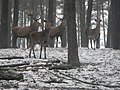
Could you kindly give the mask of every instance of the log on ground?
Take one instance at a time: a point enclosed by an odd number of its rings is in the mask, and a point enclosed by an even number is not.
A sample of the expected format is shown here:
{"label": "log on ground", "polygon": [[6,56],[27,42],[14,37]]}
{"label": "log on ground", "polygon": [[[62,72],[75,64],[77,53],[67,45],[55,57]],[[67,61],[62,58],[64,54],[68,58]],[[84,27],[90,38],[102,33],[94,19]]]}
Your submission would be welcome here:
{"label": "log on ground", "polygon": [[23,78],[23,74],[21,73],[17,73],[17,72],[13,70],[9,70],[7,71],[1,70],[0,73],[0,80],[22,80]]}

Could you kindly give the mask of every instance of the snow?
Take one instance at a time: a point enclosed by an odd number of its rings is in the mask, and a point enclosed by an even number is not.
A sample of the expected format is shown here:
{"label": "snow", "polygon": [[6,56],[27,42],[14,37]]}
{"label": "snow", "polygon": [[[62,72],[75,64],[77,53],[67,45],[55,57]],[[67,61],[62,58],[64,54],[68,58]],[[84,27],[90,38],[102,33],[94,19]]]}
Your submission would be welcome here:
{"label": "snow", "polygon": [[[70,90],[91,89],[89,90],[98,89],[105,90],[103,89],[109,90],[120,89],[120,88],[116,87],[106,87],[103,85],[109,85],[120,86],[120,50],[115,50],[110,48],[104,49],[96,49],[96,50],[84,48],[78,48],[79,59],[81,64],[80,68],[73,69],[69,70],[61,70],[57,71],[53,70],[48,70],[48,68],[46,67],[27,67],[25,70],[21,71],[17,71],[24,74],[24,81],[9,80],[9,81],[4,80],[0,80],[0,90],[44,90],[67,90],[64,88],[73,88]],[[47,48],[47,59],[39,59],[39,50],[37,47],[35,50],[36,56],[37,54],[37,59],[33,58],[28,58],[29,50],[30,49],[0,49],[0,57],[20,56],[24,57],[24,59],[14,59],[10,60],[6,59],[5,60],[1,59],[0,62],[1,65],[13,63],[18,63],[28,61],[26,62],[30,62],[31,65],[46,63],[43,61],[60,60],[61,60],[61,64],[63,62],[67,62],[67,48],[62,48],[58,47],[60,48]],[[94,85],[83,83],[79,81],[73,79],[69,77],[64,76],[61,74],[59,72],[65,73],[64,74],[83,81],[93,83],[98,84],[100,85]],[[65,83],[45,83],[45,81],[52,80],[61,80]],[[60,78],[56,77],[59,76]],[[33,81],[35,80],[36,82]]]}

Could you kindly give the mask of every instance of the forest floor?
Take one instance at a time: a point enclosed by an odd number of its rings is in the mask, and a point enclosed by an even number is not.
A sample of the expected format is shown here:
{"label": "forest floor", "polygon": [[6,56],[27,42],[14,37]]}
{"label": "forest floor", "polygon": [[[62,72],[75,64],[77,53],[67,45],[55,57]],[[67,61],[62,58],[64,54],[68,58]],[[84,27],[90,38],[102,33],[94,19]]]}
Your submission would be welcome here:
{"label": "forest floor", "polygon": [[79,48],[79,59],[81,64],[79,68],[67,70],[49,70],[48,67],[43,66],[48,62],[56,60],[60,60],[60,63],[54,63],[54,65],[55,65],[67,62],[67,48],[47,48],[47,59],[39,59],[39,49],[35,49],[37,59],[33,58],[28,58],[29,50],[30,49],[0,49],[0,58],[7,57],[12,57],[16,56],[20,57],[24,57],[24,59],[0,59],[0,65],[5,65],[9,64],[25,62],[29,62],[31,64],[29,65],[24,67],[24,66],[19,66],[19,68],[17,71],[18,73],[22,73],[24,76],[24,80],[19,81],[15,80],[0,80],[0,90],[120,90],[120,50],[106,49],[98,49],[94,50],[85,48]]}

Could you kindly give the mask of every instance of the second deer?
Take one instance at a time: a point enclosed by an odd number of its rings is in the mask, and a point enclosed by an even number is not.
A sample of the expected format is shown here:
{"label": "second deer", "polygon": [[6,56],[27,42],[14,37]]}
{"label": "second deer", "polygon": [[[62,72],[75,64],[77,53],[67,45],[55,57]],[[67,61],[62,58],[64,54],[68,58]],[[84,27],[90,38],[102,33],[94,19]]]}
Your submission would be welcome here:
{"label": "second deer", "polygon": [[29,37],[30,33],[34,31],[38,31],[38,27],[42,25],[42,24],[38,22],[39,19],[34,18],[32,13],[25,12],[28,14],[29,17],[30,15],[33,20],[33,23],[29,26],[23,26],[25,27],[20,26],[16,26],[12,28],[13,38],[12,42],[13,40],[13,47],[16,47],[16,41],[18,37],[22,38],[26,38],[29,39]]}
{"label": "second deer", "polygon": [[37,44],[41,45],[40,51],[40,55],[39,58],[41,58],[42,51],[42,47],[44,47],[44,57],[46,60],[46,48],[48,44],[49,31],[51,27],[51,23],[48,21],[44,20],[45,24],[45,30],[41,31],[42,32],[38,32],[36,31],[31,33],[30,36],[30,48],[29,57],[31,57],[31,51],[33,51],[34,58],[36,58],[34,50],[35,45]]}
{"label": "second deer", "polygon": [[[92,29],[91,29],[88,27],[85,31],[88,38],[88,49],[89,47],[89,41],[90,39],[91,49],[92,47],[95,51],[96,44],[95,46],[96,42],[96,41],[100,35],[100,24],[101,20],[98,18],[99,19],[95,19],[96,23],[96,27]],[[92,41],[94,42],[94,46],[93,48]]]}
{"label": "second deer", "polygon": [[50,35],[50,39],[53,39],[55,36],[57,40],[56,43],[56,47],[58,47],[58,38],[59,36],[62,41],[62,38],[64,31],[66,28],[67,23],[66,20],[59,18],[56,16],[61,22],[61,24],[60,25],[55,27],[51,27],[49,35]]}

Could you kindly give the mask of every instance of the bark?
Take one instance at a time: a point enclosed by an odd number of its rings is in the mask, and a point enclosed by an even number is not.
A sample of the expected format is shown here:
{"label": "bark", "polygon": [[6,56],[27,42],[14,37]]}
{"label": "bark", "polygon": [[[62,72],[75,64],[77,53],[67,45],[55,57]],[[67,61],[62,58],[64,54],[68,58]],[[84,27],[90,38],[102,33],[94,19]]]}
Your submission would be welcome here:
{"label": "bark", "polygon": [[[86,24],[86,29],[90,27],[91,23],[91,16],[93,3],[93,0],[88,0],[88,7],[87,11]],[[87,46],[88,48],[89,41],[87,38]]]}
{"label": "bark", "polygon": [[[16,26],[18,26],[18,20],[19,8],[19,0],[14,0],[14,10],[13,23],[13,27]],[[16,48],[18,46],[16,45],[17,41],[15,35],[13,33],[12,46],[12,47]]]}
{"label": "bark", "polygon": [[9,13],[8,8],[9,4],[9,0],[2,0],[2,4],[1,15],[1,22],[0,35],[0,48],[6,48],[10,47],[8,43],[8,42],[9,38],[8,40],[9,35],[8,32],[9,34],[8,23],[8,11]]}
{"label": "bark", "polygon": [[[105,28],[105,22],[104,18],[105,20],[104,13],[104,5],[102,4],[102,13],[103,25],[103,34],[104,42],[104,46],[106,46],[106,41]],[[105,2],[101,2],[103,3]]]}
{"label": "bark", "polygon": [[[99,2],[101,1],[97,0],[96,0],[97,4],[97,19],[101,18],[100,17],[100,7]],[[99,36],[96,41],[96,48],[100,48],[100,36]],[[100,33],[100,27],[98,28],[99,30]],[[99,23],[100,25],[100,22]]]}
{"label": "bark", "polygon": [[111,7],[110,5],[109,9],[108,22],[108,26],[107,39],[107,43],[106,48],[112,48],[112,23],[111,25],[112,21],[112,17],[111,19],[112,15]]}
{"label": "bark", "polygon": [[[63,36],[62,34],[61,47],[66,47],[67,45],[67,27],[64,31]],[[63,14],[65,21],[67,16],[66,15],[66,9],[67,5],[66,4],[66,0],[64,0],[64,16]]]}
{"label": "bark", "polygon": [[79,0],[80,6],[80,20],[81,34],[81,47],[87,47],[87,37],[85,33],[85,0]]}
{"label": "bark", "polygon": [[75,15],[76,11],[75,6],[75,0],[68,0],[66,1],[67,5],[67,17],[68,31],[68,64],[72,65],[73,66],[79,66],[80,64],[78,54],[78,48],[77,41],[76,26],[76,22]]}
{"label": "bark", "polygon": [[120,49],[120,8],[119,10],[120,6],[120,0],[112,0],[111,2],[112,16],[111,18],[112,22],[111,20],[112,28],[112,41],[113,49]]}
{"label": "bark", "polygon": [[[55,5],[56,7],[56,0],[49,0],[49,5],[48,16],[48,20],[51,22],[52,26],[55,25],[55,19],[56,9]],[[50,47],[54,47],[54,38],[51,42]]]}

